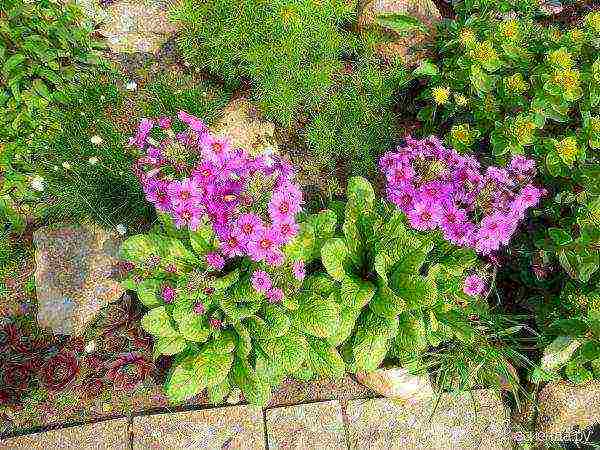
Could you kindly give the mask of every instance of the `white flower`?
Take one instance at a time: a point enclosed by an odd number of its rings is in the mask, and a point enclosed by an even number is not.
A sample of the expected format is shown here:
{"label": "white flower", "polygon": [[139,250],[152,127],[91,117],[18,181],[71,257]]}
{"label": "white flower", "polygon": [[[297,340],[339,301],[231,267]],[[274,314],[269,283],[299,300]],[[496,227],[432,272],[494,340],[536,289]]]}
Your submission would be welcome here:
{"label": "white flower", "polygon": [[118,224],[116,227],[116,231],[122,236],[124,236],[125,235],[127,231],[126,226],[125,224]]}
{"label": "white flower", "polygon": [[98,135],[93,135],[90,140],[92,144],[96,145],[100,145],[105,141]]}
{"label": "white flower", "polygon": [[90,165],[94,165],[98,164],[99,160],[99,158],[94,156],[89,158],[88,161]]}
{"label": "white flower", "polygon": [[67,170],[71,169],[71,167],[72,167],[70,163],[65,161],[65,162],[62,163],[62,167]]}
{"label": "white flower", "polygon": [[41,192],[45,189],[44,183],[45,179],[41,176],[37,175],[31,179],[31,185],[34,190]]}
{"label": "white flower", "polygon": [[137,83],[134,81],[130,81],[125,85],[125,89],[129,90],[130,91],[135,91],[137,88]]}
{"label": "white flower", "polygon": [[89,354],[94,352],[96,349],[96,345],[95,341],[89,341],[85,347],[85,352]]}
{"label": "white flower", "polygon": [[53,168],[54,171],[58,171],[59,169],[60,168],[56,165],[54,165]]}

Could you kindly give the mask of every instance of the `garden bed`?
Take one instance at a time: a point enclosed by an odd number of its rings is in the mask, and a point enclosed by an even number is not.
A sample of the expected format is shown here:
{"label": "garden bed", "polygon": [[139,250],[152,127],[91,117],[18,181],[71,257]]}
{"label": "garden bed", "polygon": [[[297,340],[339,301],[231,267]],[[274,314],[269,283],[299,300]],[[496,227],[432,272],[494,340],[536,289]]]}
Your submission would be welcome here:
{"label": "garden bed", "polygon": [[276,2],[115,0],[71,2],[0,0],[0,216],[3,226],[0,239],[0,434],[170,410],[247,403],[269,408],[323,400],[352,400],[387,394],[391,386],[370,390],[355,380],[382,367],[402,367],[410,374],[390,390],[414,400],[429,386],[437,393],[489,388],[501,394],[524,430],[562,430],[599,423],[598,415],[553,415],[552,400],[563,405],[573,396],[597,406],[600,359],[600,6],[590,1],[541,2],[529,1],[286,1]]}

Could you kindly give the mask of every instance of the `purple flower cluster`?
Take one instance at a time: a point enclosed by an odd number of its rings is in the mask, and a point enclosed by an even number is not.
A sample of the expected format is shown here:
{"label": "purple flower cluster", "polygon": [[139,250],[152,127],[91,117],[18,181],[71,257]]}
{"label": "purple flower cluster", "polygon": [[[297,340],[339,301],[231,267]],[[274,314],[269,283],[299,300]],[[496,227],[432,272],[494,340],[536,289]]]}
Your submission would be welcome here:
{"label": "purple flower cluster", "polygon": [[[176,134],[171,128],[172,121],[168,118],[143,119],[135,136],[131,138],[130,145],[137,147],[145,153],[137,162],[134,169],[141,182],[147,199],[154,204],[157,210],[171,215],[178,228],[187,227],[194,231],[207,219],[219,238],[219,252],[206,255],[207,265],[216,270],[221,270],[225,263],[224,257],[247,256],[257,262],[263,262],[272,267],[281,266],[284,262],[282,246],[289,242],[300,230],[295,218],[303,203],[302,194],[299,188],[293,181],[294,171],[292,165],[275,155],[266,153],[253,157],[244,149],[234,148],[226,137],[213,135],[201,120],[181,110],[177,117],[188,126],[188,131]],[[163,139],[159,142],[149,136],[155,126],[162,131]]]}
{"label": "purple flower cluster", "polygon": [[406,214],[412,227],[419,230],[441,229],[445,239],[457,245],[473,248],[481,254],[488,255],[508,244],[519,223],[525,216],[527,209],[536,206],[546,191],[531,184],[535,171],[535,162],[522,156],[515,156],[507,168],[488,167],[483,173],[479,162],[473,157],[461,155],[452,149],[445,148],[439,139],[434,137],[418,140],[408,137],[405,146],[398,147],[396,151],[385,153],[378,163],[387,180],[387,198]]}

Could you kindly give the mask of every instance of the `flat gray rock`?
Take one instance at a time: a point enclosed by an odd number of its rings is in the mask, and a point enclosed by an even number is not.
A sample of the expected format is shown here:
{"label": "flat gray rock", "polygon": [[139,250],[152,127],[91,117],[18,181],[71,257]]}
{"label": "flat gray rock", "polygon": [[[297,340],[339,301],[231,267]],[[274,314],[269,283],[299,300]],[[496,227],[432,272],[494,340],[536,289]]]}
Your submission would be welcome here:
{"label": "flat gray rock", "polygon": [[36,267],[35,276],[37,297],[39,305],[37,318],[41,327],[50,328],[55,334],[76,335],[82,334],[88,324],[93,321],[100,310],[109,303],[120,298],[124,291],[118,282],[111,278],[112,268],[118,261],[116,257],[121,240],[117,234],[110,234],[95,226],[89,225],[70,225],[59,228],[41,228],[34,233]]}

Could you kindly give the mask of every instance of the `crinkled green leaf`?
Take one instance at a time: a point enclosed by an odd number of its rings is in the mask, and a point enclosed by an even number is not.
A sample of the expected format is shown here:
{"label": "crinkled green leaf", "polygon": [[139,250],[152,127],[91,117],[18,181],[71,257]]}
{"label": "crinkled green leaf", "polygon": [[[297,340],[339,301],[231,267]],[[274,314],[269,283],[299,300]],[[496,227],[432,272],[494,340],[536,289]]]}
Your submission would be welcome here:
{"label": "crinkled green leaf", "polygon": [[244,395],[245,398],[249,403],[260,406],[264,406],[269,401],[271,393],[269,384],[258,376],[256,372],[251,368],[247,361],[237,358],[235,358],[231,371],[231,378],[235,385],[239,386]]}
{"label": "crinkled green leaf", "polygon": [[306,333],[318,337],[326,338],[335,334],[340,322],[340,306],[329,298],[321,297],[317,295],[306,295],[299,299],[299,306],[297,310],[293,312],[293,320],[296,327],[303,330]]}
{"label": "crinkled green leaf", "polygon": [[339,238],[332,238],[325,242],[321,251],[321,256],[322,262],[329,275],[334,279],[338,281],[342,281],[346,274],[346,268],[348,264],[348,250],[343,239]]}
{"label": "crinkled green leaf", "polygon": [[154,349],[153,347],[154,356],[157,357],[160,355],[174,355],[184,351],[187,346],[185,339],[181,336],[175,336],[163,337],[159,337],[154,343]]}
{"label": "crinkled green leaf", "polygon": [[165,306],[161,306],[150,310],[142,317],[141,322],[142,328],[147,332],[158,337],[168,337],[177,336],[178,334],[171,322],[169,315],[166,310]]}
{"label": "crinkled green leaf", "polygon": [[314,373],[321,377],[334,378],[340,378],[344,376],[345,370],[345,365],[343,360],[335,347],[331,345],[325,340],[312,337],[308,337],[307,339],[309,347],[308,357],[309,365]]}

